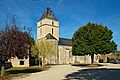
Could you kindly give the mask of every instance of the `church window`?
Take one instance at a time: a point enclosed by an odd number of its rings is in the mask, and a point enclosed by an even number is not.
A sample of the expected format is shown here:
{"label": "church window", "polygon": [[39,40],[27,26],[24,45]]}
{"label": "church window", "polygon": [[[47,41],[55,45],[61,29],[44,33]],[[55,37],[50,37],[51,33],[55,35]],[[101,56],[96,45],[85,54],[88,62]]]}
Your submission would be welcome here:
{"label": "church window", "polygon": [[42,28],[40,28],[40,35],[42,35]]}
{"label": "church window", "polygon": [[52,29],[52,35],[53,33],[53,27]]}
{"label": "church window", "polygon": [[52,15],[51,12],[50,15]]}
{"label": "church window", "polygon": [[54,25],[54,22],[52,20],[52,25]]}
{"label": "church window", "polygon": [[42,22],[40,22],[40,26],[42,26]]}
{"label": "church window", "polygon": [[49,15],[52,15],[52,11],[50,11]]}

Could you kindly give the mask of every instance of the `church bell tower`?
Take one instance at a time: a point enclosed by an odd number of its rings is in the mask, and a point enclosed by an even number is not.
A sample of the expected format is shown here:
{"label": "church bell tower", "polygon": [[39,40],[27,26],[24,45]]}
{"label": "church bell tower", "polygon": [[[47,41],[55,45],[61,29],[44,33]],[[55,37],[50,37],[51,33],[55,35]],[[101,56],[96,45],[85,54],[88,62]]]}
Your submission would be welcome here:
{"label": "church bell tower", "polygon": [[38,20],[37,25],[37,40],[38,40],[45,37],[45,36],[49,34],[53,36],[58,42],[59,40],[59,22],[56,17],[55,17],[53,13],[49,7],[47,7],[47,8],[40,19]]}

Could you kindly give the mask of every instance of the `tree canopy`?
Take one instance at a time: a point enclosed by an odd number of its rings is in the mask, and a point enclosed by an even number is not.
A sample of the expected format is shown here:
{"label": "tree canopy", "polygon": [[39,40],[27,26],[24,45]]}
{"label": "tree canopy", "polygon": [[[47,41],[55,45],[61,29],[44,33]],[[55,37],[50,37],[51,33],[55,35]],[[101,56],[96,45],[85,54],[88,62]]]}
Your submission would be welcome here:
{"label": "tree canopy", "polygon": [[54,48],[54,44],[48,40],[43,38],[44,39],[39,40],[34,47],[33,45],[31,49],[32,49],[32,54],[33,56],[37,56],[39,60],[39,63],[42,58],[42,61],[43,67],[45,64],[47,59],[51,59],[50,58],[55,52]]}
{"label": "tree canopy", "polygon": [[93,23],[89,23],[86,25],[81,27],[76,31],[75,32],[73,35],[72,39],[73,45],[73,50],[72,48],[73,55],[87,55],[102,54],[106,54],[112,52],[114,52],[117,48],[117,46],[113,40],[112,41],[113,35],[112,37],[113,32],[105,26],[99,24]]}
{"label": "tree canopy", "polygon": [[30,44],[31,46],[30,41],[30,39],[31,37],[28,32],[20,30],[16,23],[14,19],[13,19],[11,23],[10,24],[6,23],[5,28],[1,30],[0,31],[0,62],[3,67],[5,63],[5,61],[7,61],[9,59],[16,57],[18,57],[20,59],[27,58],[29,54]]}

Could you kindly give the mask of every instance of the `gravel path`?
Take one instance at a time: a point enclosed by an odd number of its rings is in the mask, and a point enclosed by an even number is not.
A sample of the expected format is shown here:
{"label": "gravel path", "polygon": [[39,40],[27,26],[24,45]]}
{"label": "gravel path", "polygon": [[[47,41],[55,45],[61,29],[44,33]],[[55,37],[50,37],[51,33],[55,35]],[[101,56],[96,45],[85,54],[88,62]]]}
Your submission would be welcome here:
{"label": "gravel path", "polygon": [[65,77],[66,75],[77,71],[81,69],[84,69],[82,68],[68,65],[58,65],[56,66],[52,66],[52,68],[51,68],[47,71],[37,72],[39,73],[33,73],[29,75],[26,77],[22,78],[20,77],[16,79],[12,79],[15,80],[61,80],[65,79]]}
{"label": "gravel path", "polygon": [[[84,67],[77,67],[69,65],[58,65],[56,66],[52,66],[49,70],[35,73],[30,74],[27,76],[22,77],[18,77],[11,80],[61,80],[65,79],[65,76],[74,72],[76,72],[83,69],[88,69]],[[120,64],[103,64],[107,66],[97,67],[95,68],[120,68]]]}

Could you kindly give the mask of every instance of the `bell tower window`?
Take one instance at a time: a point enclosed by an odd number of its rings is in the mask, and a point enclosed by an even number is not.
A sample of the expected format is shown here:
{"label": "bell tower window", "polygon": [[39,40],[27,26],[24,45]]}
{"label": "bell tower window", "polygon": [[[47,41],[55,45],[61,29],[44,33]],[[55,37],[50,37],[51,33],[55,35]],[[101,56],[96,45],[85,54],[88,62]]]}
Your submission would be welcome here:
{"label": "bell tower window", "polygon": [[40,26],[42,26],[42,22],[40,22]]}
{"label": "bell tower window", "polygon": [[54,25],[54,22],[52,20],[52,25]]}
{"label": "bell tower window", "polygon": [[40,28],[40,35],[42,35],[42,28]]}
{"label": "bell tower window", "polygon": [[53,27],[52,29],[52,35],[53,33]]}

